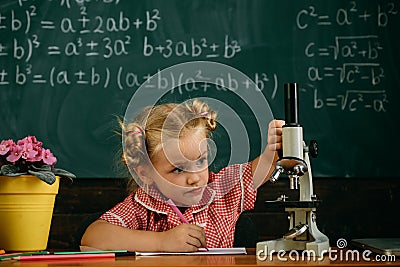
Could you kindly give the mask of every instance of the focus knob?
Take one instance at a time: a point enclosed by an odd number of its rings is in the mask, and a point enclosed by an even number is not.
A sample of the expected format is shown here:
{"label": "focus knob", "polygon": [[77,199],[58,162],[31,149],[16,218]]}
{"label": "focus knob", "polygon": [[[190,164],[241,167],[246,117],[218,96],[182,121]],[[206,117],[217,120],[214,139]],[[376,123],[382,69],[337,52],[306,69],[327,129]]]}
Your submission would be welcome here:
{"label": "focus knob", "polygon": [[318,144],[316,140],[311,140],[309,146],[309,153],[311,157],[316,158],[318,155]]}

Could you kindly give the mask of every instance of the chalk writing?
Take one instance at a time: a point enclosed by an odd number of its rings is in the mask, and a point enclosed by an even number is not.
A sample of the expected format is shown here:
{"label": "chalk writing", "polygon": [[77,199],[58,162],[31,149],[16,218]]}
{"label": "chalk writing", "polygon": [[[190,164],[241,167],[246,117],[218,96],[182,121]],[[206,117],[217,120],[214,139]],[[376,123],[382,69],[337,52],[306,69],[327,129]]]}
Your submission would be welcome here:
{"label": "chalk writing", "polygon": [[344,110],[351,111],[356,111],[362,109],[370,109],[376,112],[386,112],[388,102],[387,95],[385,90],[346,90],[344,94],[340,94],[334,97],[328,97],[324,99],[318,97],[318,89],[314,87],[314,109],[320,109],[324,107],[337,107],[344,111]]}
{"label": "chalk writing", "polygon": [[314,6],[310,6],[298,12],[296,19],[296,24],[299,29],[304,30],[313,26],[330,26],[334,25],[341,26],[349,26],[361,22],[361,23],[370,22],[380,27],[386,27],[392,17],[398,15],[399,9],[395,2],[386,3],[383,5],[376,5],[376,10],[371,10],[363,9],[359,6],[357,1],[350,1],[343,7],[335,10],[331,10],[333,14],[322,13]]}
{"label": "chalk writing", "polygon": [[[186,91],[200,90],[207,91],[210,81],[205,81],[202,86],[189,82],[196,77],[173,76],[158,77],[156,84],[146,84],[147,78],[154,74],[159,75],[160,71],[147,72],[130,64],[106,64],[111,60],[124,60],[130,58],[139,63],[146,59],[164,61],[168,64],[169,60],[228,60],[234,60],[244,53],[242,41],[234,31],[227,31],[222,34],[210,35],[201,32],[188,35],[184,38],[171,34],[164,30],[168,24],[168,17],[160,7],[156,5],[132,12],[121,7],[122,0],[74,0],[42,1],[50,7],[62,10],[62,16],[54,16],[47,12],[35,0],[18,0],[13,7],[0,12],[0,32],[8,37],[0,39],[0,59],[13,59],[13,66],[0,64],[0,87],[11,86],[47,86],[51,88],[63,85],[95,87],[101,89],[111,88],[115,90],[134,90],[144,83],[146,88],[154,89],[174,88],[174,82],[180,79],[188,80],[185,86],[174,91],[182,95]],[[318,29],[336,29],[331,33],[327,31],[328,38],[304,39],[302,60],[303,65],[299,72],[306,78],[309,90],[302,90],[313,99],[313,108],[317,109],[334,107],[344,111],[372,110],[376,112],[386,112],[389,101],[384,85],[387,78],[387,71],[382,59],[385,49],[379,30],[390,26],[392,21],[399,16],[399,5],[395,2],[378,3],[364,7],[359,1],[349,1],[331,9],[312,4],[299,9],[291,21],[297,32],[304,33]],[[247,74],[252,79],[240,81],[228,77],[220,77],[212,82],[221,90],[261,90],[271,100],[275,99],[284,74],[270,69],[258,69]],[[370,25],[367,31],[348,34],[335,30]],[[333,96],[327,95],[320,85],[323,81],[338,87]],[[113,9],[114,13],[100,12],[95,8],[100,5]],[[352,85],[350,89],[342,85]],[[106,62],[99,66],[97,62]]]}
{"label": "chalk writing", "polygon": [[[116,56],[125,56],[135,49],[140,49],[140,47],[134,47],[132,41],[138,38],[134,31],[156,32],[162,19],[159,9],[155,8],[144,12],[143,16],[137,17],[131,17],[123,11],[114,16],[103,16],[94,14],[83,4],[91,1],[60,1],[60,7],[71,8],[71,3],[78,4],[81,16],[77,18],[65,17],[53,19],[46,18],[40,19],[41,13],[33,3],[18,12],[11,10],[8,14],[0,13],[0,30],[15,34],[22,32],[30,36],[26,40],[13,38],[11,43],[0,41],[0,57],[5,57],[11,55],[17,60],[22,60],[29,62],[36,50],[43,46],[47,47],[47,56],[86,57],[97,57],[110,58]],[[171,38],[156,42],[151,41],[146,34],[142,39],[142,53],[144,57],[159,56],[167,59],[173,56],[199,58],[234,58],[241,50],[239,42],[233,37],[226,35],[220,40],[210,40],[205,37],[191,38],[187,40],[175,40]],[[51,43],[46,39],[46,31],[53,32],[55,31],[67,36],[72,36],[59,42],[55,41]],[[39,23],[42,31],[38,33],[31,29],[31,23]],[[22,7],[30,1],[19,0],[18,4]],[[117,6],[119,1],[103,1],[109,3],[114,2]]]}
{"label": "chalk writing", "polygon": [[[205,92],[211,84],[215,85],[217,89],[234,91],[239,90],[247,90],[266,91],[270,92],[269,97],[274,100],[278,87],[278,78],[276,73],[271,74],[263,73],[254,73],[249,79],[241,80],[232,77],[229,72],[225,75],[221,74],[216,78],[210,78],[202,75],[200,71],[190,76],[184,73],[175,74],[171,72],[167,75],[162,76],[159,69],[156,75],[155,83],[149,83],[148,80],[153,75],[149,73],[142,75],[138,72],[120,66],[115,70],[108,68],[100,68],[92,67],[88,69],[70,69],[52,66],[47,72],[35,72],[32,65],[28,64],[27,66],[23,67],[19,65],[15,65],[15,80],[9,80],[10,76],[5,69],[0,70],[0,85],[6,85],[13,83],[18,85],[33,84],[49,84],[50,87],[56,87],[59,85],[85,85],[93,87],[98,86],[105,88],[118,88],[119,90],[136,89],[143,84],[145,88],[152,88],[160,90],[172,89],[179,84],[186,84],[184,88],[176,89],[182,94],[182,90],[191,91],[201,90]],[[202,81],[204,84],[197,84]]]}
{"label": "chalk writing", "polygon": [[[385,70],[381,59],[384,48],[376,29],[387,27],[393,17],[398,16],[398,6],[394,3],[377,4],[374,10],[363,9],[356,1],[352,1],[339,8],[325,13],[313,5],[299,11],[296,18],[296,25],[299,30],[306,31],[314,27],[349,27],[355,24],[371,24],[375,30],[369,34],[332,36],[332,43],[321,44],[316,41],[311,41],[305,44],[304,54],[308,59],[320,58],[321,65],[310,65],[306,70],[309,83],[308,86],[313,88],[315,109],[320,109],[324,107],[337,107],[344,111],[357,111],[361,109],[370,109],[376,112],[386,112],[389,101],[385,90],[377,89],[385,79]],[[317,83],[327,79],[338,84],[350,84],[363,89],[346,90],[333,97],[318,97],[324,93],[319,91]],[[342,87],[338,86],[338,91]]]}

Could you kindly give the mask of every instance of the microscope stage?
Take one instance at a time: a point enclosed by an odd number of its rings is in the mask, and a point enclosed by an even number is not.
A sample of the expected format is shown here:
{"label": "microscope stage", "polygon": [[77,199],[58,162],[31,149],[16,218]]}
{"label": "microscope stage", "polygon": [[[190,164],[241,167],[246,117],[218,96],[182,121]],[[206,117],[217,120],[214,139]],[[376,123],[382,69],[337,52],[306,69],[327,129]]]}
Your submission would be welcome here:
{"label": "microscope stage", "polygon": [[283,210],[286,208],[316,208],[320,205],[322,201],[321,200],[309,201],[287,201],[275,200],[273,201],[267,201],[265,202],[265,206],[268,210],[272,210],[276,211]]}

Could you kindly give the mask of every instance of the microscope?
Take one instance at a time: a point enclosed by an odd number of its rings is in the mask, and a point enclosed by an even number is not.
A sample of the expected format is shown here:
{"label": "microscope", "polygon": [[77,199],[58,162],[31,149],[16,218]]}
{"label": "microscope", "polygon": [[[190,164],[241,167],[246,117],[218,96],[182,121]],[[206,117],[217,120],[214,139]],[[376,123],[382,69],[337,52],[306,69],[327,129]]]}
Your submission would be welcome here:
{"label": "microscope", "polygon": [[282,142],[283,150],[280,158],[276,163],[275,169],[270,178],[271,183],[277,182],[281,174],[286,174],[289,178],[290,189],[299,189],[299,201],[288,201],[286,196],[282,195],[273,201],[266,201],[266,205],[269,207],[283,208],[289,215],[289,231],[280,238],[275,240],[263,241],[257,243],[257,255],[265,257],[280,251],[305,250],[309,253],[315,253],[314,256],[321,256],[330,250],[328,237],[319,231],[316,224],[316,208],[320,202],[313,193],[313,183],[309,155],[317,157],[318,147],[315,140],[311,141],[308,147],[303,140],[303,130],[298,119],[298,87],[297,83],[288,83],[284,85],[285,105],[285,124],[282,129]]}

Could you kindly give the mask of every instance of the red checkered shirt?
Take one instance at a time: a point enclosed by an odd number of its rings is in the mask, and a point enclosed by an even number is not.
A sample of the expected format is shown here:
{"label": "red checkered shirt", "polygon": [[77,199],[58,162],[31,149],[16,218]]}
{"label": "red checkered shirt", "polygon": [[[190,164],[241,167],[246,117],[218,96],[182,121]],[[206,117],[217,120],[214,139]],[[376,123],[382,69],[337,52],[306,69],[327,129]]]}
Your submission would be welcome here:
{"label": "red checkered shirt", "polygon": [[[213,193],[206,203],[202,205],[194,205],[187,208],[183,214],[189,223],[198,225],[202,227],[206,235],[206,239],[207,247],[232,247],[234,239],[235,225],[239,216],[243,211],[253,209],[256,198],[256,191],[253,187],[252,172],[251,162],[243,164],[235,164],[227,167],[216,173],[210,172],[208,181],[215,185]],[[160,232],[169,230],[181,224],[181,220],[172,209],[171,207],[159,198],[155,198],[147,194],[143,189],[139,188],[135,193],[128,196],[123,202],[119,203],[101,216],[102,219],[110,223],[132,229],[152,231]],[[231,189],[225,193],[223,188]]]}

